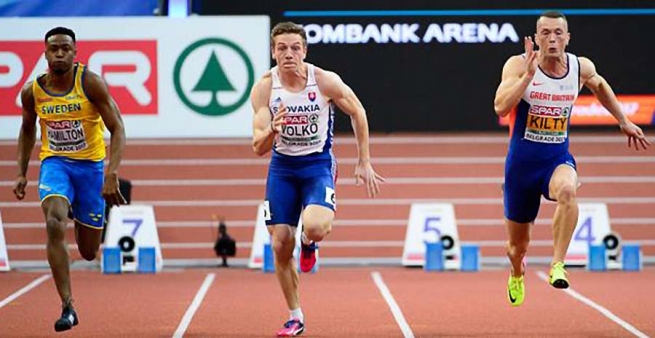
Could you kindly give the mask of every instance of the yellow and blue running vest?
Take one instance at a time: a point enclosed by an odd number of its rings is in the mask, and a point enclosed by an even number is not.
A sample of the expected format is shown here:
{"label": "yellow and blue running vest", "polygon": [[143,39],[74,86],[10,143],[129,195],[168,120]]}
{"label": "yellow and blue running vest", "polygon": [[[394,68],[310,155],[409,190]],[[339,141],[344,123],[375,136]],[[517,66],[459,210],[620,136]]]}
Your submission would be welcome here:
{"label": "yellow and blue running vest", "polygon": [[40,160],[53,156],[61,156],[73,159],[99,161],[104,159],[106,154],[104,138],[104,124],[100,115],[95,106],[90,102],[85,93],[82,85],[85,74],[86,66],[80,63],[74,63],[74,86],[65,94],[54,94],[47,91],[39,84],[38,79],[34,81],[32,87],[35,103],[35,109],[39,118],[42,145],[40,155]]}

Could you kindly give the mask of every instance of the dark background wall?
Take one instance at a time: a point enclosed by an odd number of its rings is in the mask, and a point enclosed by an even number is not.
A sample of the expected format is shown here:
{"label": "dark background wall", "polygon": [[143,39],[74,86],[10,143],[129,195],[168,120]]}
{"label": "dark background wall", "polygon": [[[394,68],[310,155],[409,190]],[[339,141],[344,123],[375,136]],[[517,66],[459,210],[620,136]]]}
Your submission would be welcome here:
{"label": "dark background wall", "polygon": [[[193,12],[203,15],[247,14],[266,14],[271,16],[272,25],[280,21],[290,20],[303,25],[316,24],[321,25],[360,24],[364,27],[369,24],[419,24],[416,34],[420,39],[430,24],[459,23],[510,24],[518,35],[518,43],[506,38],[503,43],[441,43],[434,40],[428,43],[392,43],[382,44],[372,41],[354,44],[336,43],[310,45],[307,61],[336,72],[355,90],[369,113],[371,130],[376,132],[466,130],[470,131],[501,130],[493,109],[493,98],[500,79],[502,66],[509,56],[523,52],[522,37],[534,34],[537,15],[542,9],[563,9],[568,18],[571,42],[567,50],[575,54],[589,57],[618,94],[655,94],[655,64],[652,60],[655,49],[655,44],[648,42],[655,31],[655,15],[591,15],[587,12],[566,12],[567,9],[615,9],[655,7],[655,3],[643,1],[601,1],[587,2],[559,1],[493,1],[432,1],[428,0],[388,1],[197,1],[193,1]],[[448,10],[496,9],[507,10],[537,10],[532,13],[504,11],[500,14],[483,12],[478,15],[447,15],[425,12],[408,15],[368,16],[342,16],[343,12],[327,16],[297,11],[392,10]],[[351,129],[346,116],[338,113],[337,132]]]}

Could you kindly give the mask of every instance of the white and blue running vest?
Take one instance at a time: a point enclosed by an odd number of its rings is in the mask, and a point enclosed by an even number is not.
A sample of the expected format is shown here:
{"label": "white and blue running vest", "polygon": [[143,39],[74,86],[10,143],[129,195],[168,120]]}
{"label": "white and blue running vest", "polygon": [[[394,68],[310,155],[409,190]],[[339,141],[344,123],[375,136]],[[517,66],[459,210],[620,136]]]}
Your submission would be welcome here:
{"label": "white and blue running vest", "polygon": [[521,100],[516,108],[514,124],[509,149],[509,156],[533,160],[539,160],[557,156],[567,152],[569,147],[569,133],[570,119],[574,103],[580,90],[580,67],[578,59],[575,55],[567,53],[567,72],[561,77],[557,78],[547,75],[539,67],[536,71],[535,75],[523,94]]}
{"label": "white and blue running vest", "polygon": [[288,112],[281,132],[276,136],[273,147],[274,155],[279,154],[290,156],[302,156],[317,153],[322,153],[326,156],[332,156],[334,113],[332,103],[327,101],[321,94],[316,82],[314,65],[307,63],[307,83],[304,89],[298,92],[290,92],[282,86],[278,72],[278,66],[271,68],[272,84],[269,109],[273,117],[277,112],[282,102],[287,108]]}

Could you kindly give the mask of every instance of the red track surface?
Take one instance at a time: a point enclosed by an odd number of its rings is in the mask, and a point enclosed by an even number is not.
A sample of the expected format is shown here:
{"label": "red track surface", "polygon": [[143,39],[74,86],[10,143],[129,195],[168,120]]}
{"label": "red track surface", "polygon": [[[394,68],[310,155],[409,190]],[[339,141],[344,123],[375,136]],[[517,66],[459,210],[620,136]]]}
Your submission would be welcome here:
{"label": "red track surface", "polygon": [[[420,199],[454,199],[460,235],[462,241],[504,241],[499,182],[450,184],[446,183],[392,183],[397,178],[502,178],[505,143],[485,139],[476,145],[464,138],[447,141],[426,140],[404,143],[383,137],[372,144],[373,161],[377,171],[389,179],[378,201],[384,205],[367,204],[364,190],[350,185],[356,148],[350,139],[338,144],[335,151],[341,161],[338,193],[338,221],[321,250],[321,257],[400,257],[411,200]],[[270,337],[286,318],[287,312],[275,275],[241,269],[167,271],[154,275],[104,275],[97,271],[73,271],[73,290],[82,323],[65,336],[75,337],[172,337],[208,272],[217,276],[185,331],[186,337]],[[602,314],[538,278],[535,272],[545,267],[531,266],[526,276],[527,302],[519,309],[507,305],[505,285],[508,271],[486,270],[475,273],[425,273],[421,269],[377,268],[416,337],[457,336],[509,336],[520,337],[560,335],[578,337],[600,336],[623,337],[635,336]],[[230,233],[241,243],[251,241],[257,203],[264,197],[262,183],[192,186],[171,182],[158,187],[152,180],[218,180],[235,179],[264,180],[267,160],[254,157],[248,145],[236,140],[237,145],[217,144],[168,146],[136,144],[128,145],[121,175],[134,181],[133,203],[146,202],[154,204],[165,259],[214,257],[210,247],[214,236],[209,226],[210,214],[220,213],[226,215]],[[651,152],[636,152],[626,149],[624,139],[576,142],[574,137],[571,149],[578,161],[582,183],[579,197],[607,199],[612,225],[627,241],[642,241],[645,255],[655,255],[652,200],[655,196],[655,184],[647,179],[636,183],[597,183],[587,179],[594,177],[655,177],[655,162]],[[371,276],[372,268],[343,268],[323,267],[317,274],[301,275],[301,299],[307,322],[306,336],[403,337],[402,332]],[[569,272],[573,289],[621,318],[646,335],[655,335],[655,294],[650,290],[655,278],[655,269],[648,267],[640,273],[613,272],[593,273],[574,269]],[[52,278],[0,308],[0,337],[37,337],[54,335],[52,325],[59,312],[58,300]],[[26,249],[16,245],[45,243],[42,217],[37,204],[37,192],[33,181],[26,203],[15,204],[9,183],[0,192],[0,204],[11,261],[46,259],[43,248]],[[0,302],[46,272],[11,272],[0,274]],[[242,159],[243,164],[135,165],[128,161],[176,159]],[[544,222],[534,227],[533,240],[551,240],[548,223],[555,206],[544,203],[540,217]],[[14,161],[15,146],[0,145],[0,161]],[[482,256],[504,256],[500,244],[482,246]],[[8,164],[0,166],[3,183],[14,179],[15,166]],[[376,246],[333,246],[348,241],[387,241]],[[531,247],[530,256],[549,256],[552,249],[548,245]],[[205,243],[205,248],[173,249],[165,246],[174,243]],[[186,206],[164,201],[206,202],[206,206]],[[469,202],[482,198],[499,200],[493,203]],[[29,178],[36,180],[38,169],[32,165]],[[247,246],[238,251],[241,258],[249,256]],[[460,163],[469,159],[480,164]],[[390,164],[391,158],[404,158]],[[452,163],[454,157],[464,161]]]}
{"label": "red track surface", "polygon": [[[287,311],[274,275],[240,269],[198,270],[168,271],[153,275],[103,275],[96,271],[73,271],[74,291],[81,324],[64,335],[70,337],[172,337],[208,272],[217,274],[185,331],[185,337],[271,337],[286,318]],[[631,333],[589,306],[551,287],[534,273],[542,268],[532,267],[526,275],[526,303],[518,309],[508,305],[505,293],[506,271],[483,271],[475,273],[425,273],[421,269],[383,268],[378,270],[415,337],[471,336],[526,337],[549,336],[584,337],[635,337]],[[401,330],[371,276],[371,268],[326,268],[313,275],[301,275],[301,300],[306,319],[308,337],[403,337]],[[647,336],[655,335],[655,293],[649,291],[649,286],[655,278],[655,269],[649,268],[639,273],[614,272],[594,273],[571,269],[570,277],[573,290],[608,310]],[[50,279],[0,309],[0,334],[4,337],[38,337],[55,336],[52,326],[60,310],[54,284]],[[0,300],[42,274],[22,272],[0,274]]]}

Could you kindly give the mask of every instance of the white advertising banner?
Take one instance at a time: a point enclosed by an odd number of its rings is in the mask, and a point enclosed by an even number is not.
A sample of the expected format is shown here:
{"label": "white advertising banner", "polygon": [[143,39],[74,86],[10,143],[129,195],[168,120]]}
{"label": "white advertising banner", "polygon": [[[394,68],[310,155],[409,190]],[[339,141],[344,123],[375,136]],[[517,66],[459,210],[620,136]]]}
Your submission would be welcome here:
{"label": "white advertising banner", "polygon": [[252,110],[249,100],[250,90],[255,81],[269,69],[271,62],[269,37],[270,19],[266,16],[204,16],[175,19],[165,17],[75,18],[13,18],[0,20],[0,139],[16,139],[21,121],[20,91],[24,84],[47,70],[47,63],[43,54],[45,33],[52,28],[63,25],[76,33],[78,53],[76,59],[104,78],[122,113],[128,138],[231,137],[250,137],[252,133]]}

